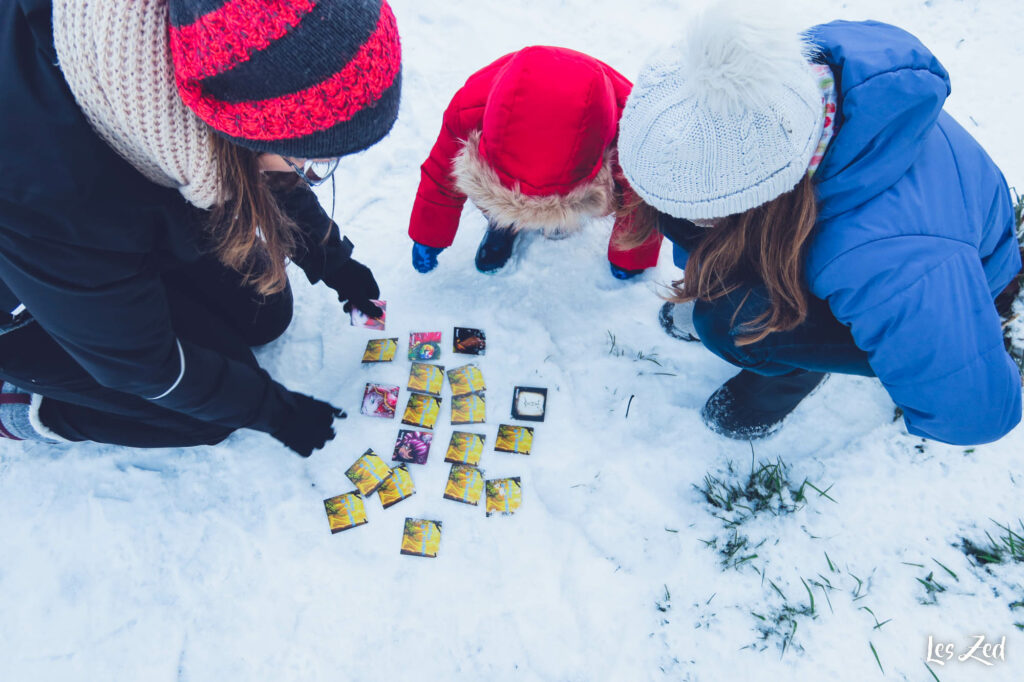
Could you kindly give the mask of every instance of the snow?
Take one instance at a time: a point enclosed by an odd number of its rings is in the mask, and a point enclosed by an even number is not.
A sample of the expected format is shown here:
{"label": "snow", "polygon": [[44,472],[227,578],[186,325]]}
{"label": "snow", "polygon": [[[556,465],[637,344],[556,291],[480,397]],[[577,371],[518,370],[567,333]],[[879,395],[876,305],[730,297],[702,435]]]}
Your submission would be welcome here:
{"label": "snow", "polygon": [[[337,439],[305,461],[262,434],[241,432],[215,448],[133,451],[92,444],[58,448],[4,444],[0,458],[0,680],[438,680],[461,679],[587,680],[876,679],[882,676],[872,645],[888,679],[931,680],[924,663],[929,635],[964,652],[975,634],[1006,640],[1006,660],[989,667],[972,660],[931,666],[940,680],[1019,680],[1024,670],[1024,613],[1008,606],[1024,599],[1024,565],[975,569],[955,544],[1024,517],[1024,428],[996,443],[967,450],[910,437],[893,418],[893,405],[877,381],[836,375],[800,407],[778,437],[753,445],[757,461],[785,460],[795,488],[806,478],[836,501],[808,489],[808,502],[792,514],[761,513],[737,528],[758,554],[738,569],[723,569],[711,540],[721,547],[732,535],[697,489],[707,473],[723,479],[731,461],[742,478],[751,466],[751,446],[714,436],[699,421],[702,402],[734,370],[699,346],[670,339],[657,325],[660,285],[678,276],[666,251],[657,271],[625,284],[611,278],[605,258],[609,220],[570,240],[522,242],[513,266],[493,277],[476,273],[471,261],[485,221],[468,207],[456,242],[427,277],[412,270],[405,230],[419,175],[449,98],[472,71],[525,44],[560,44],[592,53],[632,78],[653,46],[673,38],[685,9],[666,0],[426,3],[394,0],[405,48],[405,87],[399,124],[384,143],[341,164],[335,217],[357,245],[355,255],[373,268],[388,303],[388,336],[400,337],[399,359],[391,365],[359,365],[365,342],[382,334],[352,328],[329,289],[312,287],[295,271],[296,319],[283,339],[258,352],[262,363],[284,384],[349,408]],[[440,363],[450,368],[475,359],[449,353],[453,326],[482,327],[489,347],[478,361],[488,383],[488,423],[488,445],[481,464],[488,478],[521,476],[525,501],[516,516],[485,518],[483,510],[443,499],[450,393],[447,388],[434,446],[425,466],[410,465],[418,493],[386,511],[369,498],[369,524],[331,536],[322,500],[353,489],[343,471],[369,447],[389,460],[399,423],[357,415],[363,385],[375,381],[404,385],[410,364],[402,358],[408,332],[442,330],[446,347]],[[897,23],[920,36],[951,72],[955,89],[947,107],[985,146],[1013,184],[1024,188],[1024,146],[1016,129],[1024,91],[1017,86],[1024,61],[1024,21],[1014,0],[781,1],[773,5],[795,23],[871,18]],[[497,423],[508,423],[514,385],[548,387],[548,417],[537,428],[531,457],[493,452]],[[783,653],[778,634],[762,641],[758,628],[783,606],[782,592],[794,609],[808,604],[805,581],[826,577],[836,590],[814,589],[816,613],[797,617],[798,630]],[[398,554],[406,516],[442,520],[443,538],[437,560]],[[928,574],[948,589],[927,606],[921,582]]]}

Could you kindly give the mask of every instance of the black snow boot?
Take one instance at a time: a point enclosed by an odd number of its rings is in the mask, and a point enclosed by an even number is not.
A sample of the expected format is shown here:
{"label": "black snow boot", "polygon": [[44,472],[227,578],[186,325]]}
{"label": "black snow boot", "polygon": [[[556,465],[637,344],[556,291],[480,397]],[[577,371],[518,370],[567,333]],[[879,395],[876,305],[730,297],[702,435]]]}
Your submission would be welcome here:
{"label": "black snow boot", "polygon": [[493,273],[501,269],[508,261],[511,256],[516,237],[516,233],[510,228],[500,228],[489,225],[487,230],[478,248],[475,259],[476,268],[483,273]]}
{"label": "black snow boot", "polygon": [[708,427],[721,435],[738,440],[750,440],[763,438],[772,435],[781,428],[783,420],[796,408],[799,403],[820,385],[828,374],[801,370],[782,376],[763,376],[747,370],[743,370],[724,384],[709,398],[702,411],[702,418]]}

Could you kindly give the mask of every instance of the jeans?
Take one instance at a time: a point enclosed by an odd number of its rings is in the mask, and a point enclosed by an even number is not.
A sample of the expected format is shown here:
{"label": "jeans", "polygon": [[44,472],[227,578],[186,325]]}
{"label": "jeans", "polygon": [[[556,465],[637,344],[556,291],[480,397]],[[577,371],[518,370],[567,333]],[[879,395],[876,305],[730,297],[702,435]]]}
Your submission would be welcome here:
{"label": "jeans", "polygon": [[[0,378],[25,390],[44,396],[39,417],[48,428],[69,440],[98,442],[134,447],[183,447],[218,443],[232,432],[231,428],[205,422],[159,406],[140,397],[106,388],[95,381],[38,323],[33,322],[0,336]],[[282,334],[291,321],[293,304],[291,289],[263,298],[242,284],[241,277],[209,256],[198,262],[164,274],[163,278],[175,332],[181,338],[255,367],[258,363],[250,348],[270,342]]]}
{"label": "jeans", "polygon": [[867,353],[856,346],[849,328],[836,319],[824,300],[809,296],[807,317],[803,323],[789,331],[772,333],[757,343],[739,346],[736,341],[759,315],[768,309],[767,290],[762,286],[746,286],[713,301],[696,301],[693,320],[700,339],[708,349],[731,364],[764,376],[779,376],[791,373],[795,370],[875,376],[868,362]]}

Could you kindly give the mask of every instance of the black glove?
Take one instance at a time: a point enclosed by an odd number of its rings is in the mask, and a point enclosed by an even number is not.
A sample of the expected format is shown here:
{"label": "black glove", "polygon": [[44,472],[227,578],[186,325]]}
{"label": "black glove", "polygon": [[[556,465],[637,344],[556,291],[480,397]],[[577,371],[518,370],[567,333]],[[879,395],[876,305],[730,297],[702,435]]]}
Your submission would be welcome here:
{"label": "black glove", "polygon": [[270,435],[301,456],[309,457],[314,450],[322,448],[326,442],[332,440],[336,434],[333,428],[334,418],[344,418],[348,415],[343,410],[330,404],[300,393],[288,392],[286,399],[292,409],[285,419],[284,424]]}
{"label": "black glove", "polygon": [[344,308],[345,312],[350,312],[353,306],[371,318],[378,318],[383,312],[380,307],[370,302],[371,299],[377,299],[380,295],[380,290],[369,268],[361,263],[353,259],[349,259],[340,267],[322,278],[324,283],[337,292],[339,301],[345,302]]}

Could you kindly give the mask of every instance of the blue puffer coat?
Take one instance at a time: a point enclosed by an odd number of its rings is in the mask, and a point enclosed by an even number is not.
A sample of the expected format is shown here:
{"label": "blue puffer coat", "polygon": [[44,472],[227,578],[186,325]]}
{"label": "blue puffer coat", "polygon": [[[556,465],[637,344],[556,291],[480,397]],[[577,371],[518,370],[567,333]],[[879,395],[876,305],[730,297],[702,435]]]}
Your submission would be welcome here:
{"label": "blue puffer coat", "polygon": [[[996,440],[1012,429],[1021,419],[1021,376],[1003,346],[1000,322],[992,301],[1021,268],[1010,194],[1002,174],[978,143],[941,108],[950,91],[949,76],[935,56],[908,32],[882,23],[838,21],[812,28],[808,35],[836,76],[838,95],[837,131],[815,176],[819,195],[819,220],[805,263],[809,291],[828,302],[836,318],[849,326],[857,345],[868,353],[870,364],[904,414],[909,432],[953,444],[975,444]],[[677,253],[676,263],[685,262],[685,254]]]}

